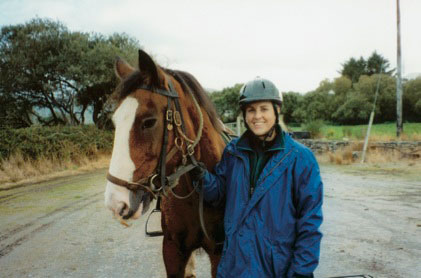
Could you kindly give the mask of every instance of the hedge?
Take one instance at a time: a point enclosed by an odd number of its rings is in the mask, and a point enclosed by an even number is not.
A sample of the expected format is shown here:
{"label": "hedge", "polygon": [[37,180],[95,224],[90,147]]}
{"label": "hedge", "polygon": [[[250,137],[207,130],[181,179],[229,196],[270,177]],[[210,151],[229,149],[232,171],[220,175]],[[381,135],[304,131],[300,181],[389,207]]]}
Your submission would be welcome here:
{"label": "hedge", "polygon": [[86,155],[88,156],[95,155],[98,151],[111,152],[113,141],[113,132],[109,131],[101,130],[92,125],[88,126],[63,126],[45,127],[37,126],[19,129],[0,129],[0,159],[6,159],[12,154],[19,152],[26,158],[31,159],[36,159],[41,157],[56,158],[70,158],[75,155]]}

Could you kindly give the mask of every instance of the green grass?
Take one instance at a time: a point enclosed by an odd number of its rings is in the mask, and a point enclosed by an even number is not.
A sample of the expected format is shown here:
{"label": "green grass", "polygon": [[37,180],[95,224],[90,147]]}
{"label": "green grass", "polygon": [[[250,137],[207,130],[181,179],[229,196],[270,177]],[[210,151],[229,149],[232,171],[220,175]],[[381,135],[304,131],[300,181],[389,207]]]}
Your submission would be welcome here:
{"label": "green grass", "polygon": [[[332,140],[341,140],[344,138],[355,140],[364,140],[366,133],[367,125],[341,126],[326,125],[321,128],[321,137]],[[396,139],[396,123],[385,123],[383,124],[374,124],[371,129],[370,137],[375,138],[381,140],[391,140]],[[404,131],[402,136],[402,140],[421,140],[421,123],[404,123],[403,128]],[[294,131],[301,131],[303,127],[292,127],[291,130]]]}

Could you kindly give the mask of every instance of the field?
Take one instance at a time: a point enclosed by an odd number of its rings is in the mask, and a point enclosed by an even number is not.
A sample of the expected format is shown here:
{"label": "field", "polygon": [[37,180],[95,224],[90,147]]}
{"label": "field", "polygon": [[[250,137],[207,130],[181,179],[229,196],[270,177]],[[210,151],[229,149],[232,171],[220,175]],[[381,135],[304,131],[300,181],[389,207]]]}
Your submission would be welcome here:
{"label": "field", "polygon": [[[326,125],[322,125],[319,129],[320,132],[317,137],[321,138],[325,138],[331,140],[342,140],[345,138],[351,140],[364,140],[366,133],[367,125],[341,126]],[[396,123],[385,123],[383,124],[374,124],[371,129],[370,139],[376,141],[392,141],[396,140]],[[407,141],[421,141],[421,123],[404,123],[403,128],[403,133],[400,140]],[[305,129],[305,127],[287,127],[293,131],[301,131]]]}

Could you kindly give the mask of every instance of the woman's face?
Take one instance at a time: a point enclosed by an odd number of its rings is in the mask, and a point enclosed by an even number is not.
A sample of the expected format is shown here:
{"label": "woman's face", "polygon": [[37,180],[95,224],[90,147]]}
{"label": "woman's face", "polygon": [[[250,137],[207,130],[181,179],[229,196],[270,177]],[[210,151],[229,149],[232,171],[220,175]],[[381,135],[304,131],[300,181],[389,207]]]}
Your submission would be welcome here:
{"label": "woman's face", "polygon": [[245,120],[249,127],[252,132],[261,139],[264,139],[265,134],[270,130],[275,123],[276,119],[274,108],[272,102],[268,101],[262,101],[260,102],[255,102],[247,105],[246,110],[246,115]]}

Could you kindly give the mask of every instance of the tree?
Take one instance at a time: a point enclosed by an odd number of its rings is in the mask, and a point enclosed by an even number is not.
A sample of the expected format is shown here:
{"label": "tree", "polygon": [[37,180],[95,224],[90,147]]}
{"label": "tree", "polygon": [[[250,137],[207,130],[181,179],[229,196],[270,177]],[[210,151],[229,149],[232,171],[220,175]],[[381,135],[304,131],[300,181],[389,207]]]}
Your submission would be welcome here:
{"label": "tree", "polygon": [[358,93],[351,93],[346,96],[345,102],[336,110],[332,116],[335,122],[342,124],[362,124],[367,122],[371,111],[372,105],[368,102],[367,97]]}
{"label": "tree", "polygon": [[411,80],[405,82],[404,84],[403,105],[404,119],[410,121],[421,122],[421,77]]}
{"label": "tree", "polygon": [[390,65],[389,61],[375,51],[371,54],[371,55],[367,60],[367,66],[366,71],[365,73],[370,76],[374,74],[378,74],[380,73],[390,75],[394,72],[394,69],[390,70],[387,69],[391,66]]}
{"label": "tree", "polygon": [[111,93],[116,83],[113,71],[113,64],[116,54],[123,53],[125,57],[134,56],[139,46],[137,42],[126,35],[116,34],[108,38],[95,34],[90,34],[78,32],[70,32],[62,23],[44,19],[36,18],[25,24],[6,26],[1,29],[0,42],[0,100],[15,112],[8,114],[21,115],[20,122],[38,122],[45,125],[70,124],[83,124],[85,120],[84,113],[90,106],[93,110],[94,121],[98,120],[105,98],[103,92],[107,95]]}
{"label": "tree", "polygon": [[335,78],[333,84],[333,88],[332,88],[336,96],[345,96],[352,88],[352,82],[348,77],[342,76],[341,77]]}
{"label": "tree", "polygon": [[356,94],[364,97],[369,104],[374,105],[375,95],[376,91],[378,82],[379,82],[379,88],[377,101],[376,103],[375,116],[374,120],[377,122],[394,121],[396,118],[396,98],[395,100],[396,85],[395,78],[385,74],[377,74],[370,76],[362,76],[359,81],[354,85]]}
{"label": "tree", "polygon": [[117,84],[117,79],[113,70],[114,66],[115,57],[119,56],[123,57],[134,64],[137,57],[137,52],[139,45],[137,41],[125,34],[118,34],[116,33],[107,38],[96,34],[91,36],[91,43],[92,45],[88,51],[83,53],[82,60],[85,62],[80,66],[76,75],[82,77],[77,81],[83,85],[82,89],[77,93],[77,102],[85,109],[89,106],[92,110],[93,122],[101,128],[109,118],[111,111],[104,106],[109,96],[113,91]]}
{"label": "tree", "polygon": [[297,110],[293,112],[293,117],[297,119],[301,123],[305,122],[322,121],[331,121],[332,115],[335,110],[334,101],[335,97],[334,88],[334,83],[330,82],[330,81],[326,79],[321,81],[318,87],[313,91],[306,93],[303,97],[299,103]]}
{"label": "tree", "polygon": [[351,58],[343,64],[342,65],[342,70],[340,71],[341,75],[349,78],[352,82],[352,83],[356,83],[359,80],[360,76],[366,73],[367,63],[362,56],[357,61],[355,58]]}
{"label": "tree", "polygon": [[292,117],[297,121],[301,123],[314,121],[318,120],[325,121],[330,121],[334,111],[333,109],[332,102],[335,96],[330,94],[330,91],[319,91],[316,89],[315,91],[309,92],[304,95],[299,101],[296,110],[292,113]]}
{"label": "tree", "polygon": [[211,99],[215,105],[217,112],[220,116],[223,122],[234,122],[239,114],[240,110],[238,103],[240,94],[240,90],[243,84],[237,84],[232,87],[228,87],[223,89],[223,90],[211,93],[210,96]]}
{"label": "tree", "polygon": [[293,116],[294,111],[298,109],[300,102],[303,97],[301,94],[294,92],[285,92],[287,93],[283,93],[283,101],[282,105],[281,112],[283,115],[284,122],[288,124],[293,123],[297,123],[300,121],[294,117]]}
{"label": "tree", "polygon": [[[395,77],[384,75],[381,80],[378,99],[379,107],[378,111],[379,111],[381,117],[379,119],[380,122],[391,122],[396,121],[396,81]],[[371,78],[376,79],[377,75],[372,75]]]}
{"label": "tree", "polygon": [[388,60],[381,55],[374,51],[366,61],[362,56],[358,60],[352,57],[342,65],[342,69],[340,71],[341,75],[349,78],[352,82],[352,84],[358,82],[359,78],[363,75],[372,76],[370,75],[382,73],[388,75],[392,75],[395,69],[389,70],[390,64]]}
{"label": "tree", "polygon": [[[79,33],[71,34],[61,23],[45,20],[35,19],[26,24],[2,27],[0,40],[1,72],[0,76],[2,92],[17,103],[22,103],[22,107],[26,107],[25,118],[35,118],[43,124],[56,124],[76,121],[74,113],[75,100],[72,91],[77,89],[77,84],[66,78],[67,64],[71,67],[73,59],[78,60],[83,49],[81,42],[86,39],[85,35]],[[44,116],[48,110],[48,117]]]}
{"label": "tree", "polygon": [[0,113],[0,128],[20,128],[29,127],[31,124],[31,120],[27,111],[30,111],[32,109],[30,106],[28,107],[26,102],[22,102],[21,100],[12,98],[9,94],[4,93],[4,91],[0,91],[0,102],[1,106]]}

